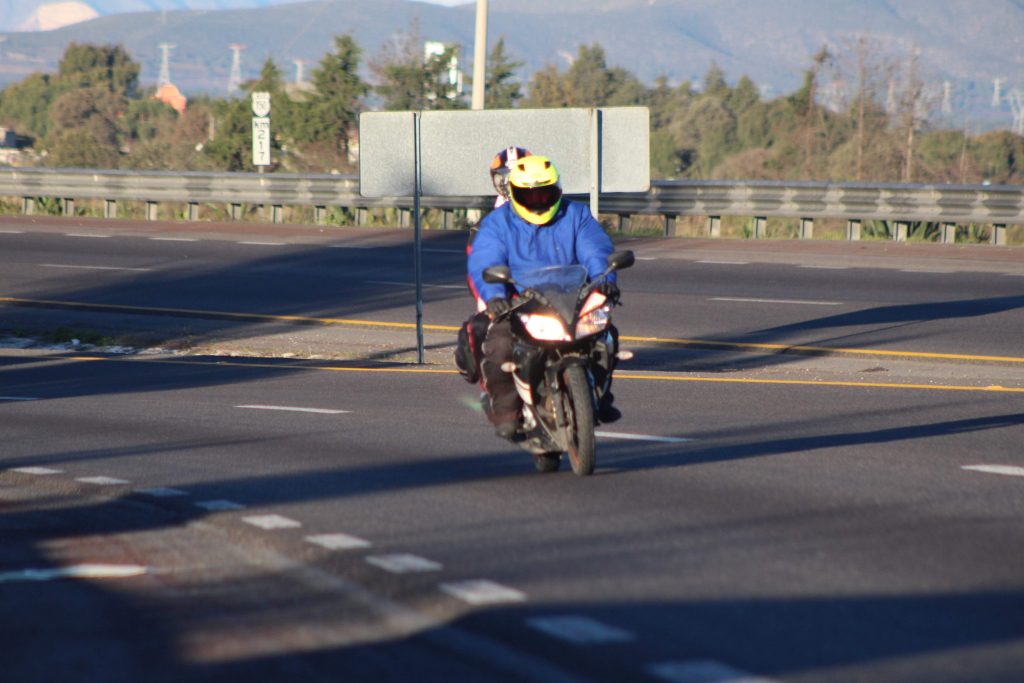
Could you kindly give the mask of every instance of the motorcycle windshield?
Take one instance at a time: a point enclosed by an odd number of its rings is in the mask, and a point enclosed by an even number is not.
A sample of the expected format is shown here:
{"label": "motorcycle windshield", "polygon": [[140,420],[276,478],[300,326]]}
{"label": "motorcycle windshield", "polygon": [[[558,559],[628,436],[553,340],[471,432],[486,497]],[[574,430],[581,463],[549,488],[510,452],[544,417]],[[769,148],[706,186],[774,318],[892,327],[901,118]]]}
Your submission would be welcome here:
{"label": "motorcycle windshield", "polygon": [[579,290],[587,280],[587,272],[583,265],[553,266],[513,274],[519,292],[529,289],[541,294],[570,327],[575,317]]}

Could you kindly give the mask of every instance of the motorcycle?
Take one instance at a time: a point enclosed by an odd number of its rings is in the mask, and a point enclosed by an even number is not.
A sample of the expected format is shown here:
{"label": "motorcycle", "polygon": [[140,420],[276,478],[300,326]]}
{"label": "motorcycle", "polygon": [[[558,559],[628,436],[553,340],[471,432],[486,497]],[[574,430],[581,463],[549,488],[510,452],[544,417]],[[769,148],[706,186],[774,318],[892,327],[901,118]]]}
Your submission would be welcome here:
{"label": "motorcycle", "polygon": [[615,303],[598,291],[598,286],[610,273],[634,265],[634,252],[622,251],[609,255],[607,271],[587,283],[587,270],[581,265],[555,266],[519,273],[514,280],[508,266],[491,266],[482,273],[484,281],[514,287],[518,294],[506,316],[511,322],[514,339],[512,360],[503,364],[501,369],[512,374],[517,392],[522,400],[520,425],[513,440],[532,454],[538,472],[558,471],[563,453],[567,452],[573,473],[579,476],[591,475],[596,465],[595,427],[598,401],[608,389],[615,360],[631,357],[627,352],[619,353],[611,328],[611,309]]}

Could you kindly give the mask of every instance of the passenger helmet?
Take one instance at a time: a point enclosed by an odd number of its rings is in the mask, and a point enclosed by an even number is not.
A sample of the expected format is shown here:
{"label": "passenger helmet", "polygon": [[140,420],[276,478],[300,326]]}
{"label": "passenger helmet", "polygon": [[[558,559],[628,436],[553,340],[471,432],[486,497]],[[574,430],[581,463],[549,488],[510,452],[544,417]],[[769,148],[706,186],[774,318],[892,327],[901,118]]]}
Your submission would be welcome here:
{"label": "passenger helmet", "polygon": [[541,156],[530,156],[512,163],[509,175],[510,200],[516,213],[527,222],[537,225],[543,225],[550,222],[560,208],[562,195],[557,168],[549,158]]}
{"label": "passenger helmet", "polygon": [[509,146],[496,154],[492,160],[490,166],[490,173],[493,185],[497,193],[506,200],[509,200],[508,179],[508,175],[510,170],[511,164],[522,158],[530,156],[530,152],[524,148],[515,146]]}

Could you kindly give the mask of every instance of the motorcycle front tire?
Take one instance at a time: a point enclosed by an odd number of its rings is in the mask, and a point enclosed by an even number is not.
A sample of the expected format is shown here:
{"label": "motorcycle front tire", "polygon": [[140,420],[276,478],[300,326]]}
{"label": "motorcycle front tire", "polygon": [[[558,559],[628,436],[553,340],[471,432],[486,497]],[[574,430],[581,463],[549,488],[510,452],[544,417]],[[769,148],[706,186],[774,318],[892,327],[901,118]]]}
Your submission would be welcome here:
{"label": "motorcycle front tire", "polygon": [[593,473],[596,464],[595,419],[591,388],[583,366],[569,366],[563,371],[565,411],[568,418],[568,454],[573,473],[578,476],[587,476]]}

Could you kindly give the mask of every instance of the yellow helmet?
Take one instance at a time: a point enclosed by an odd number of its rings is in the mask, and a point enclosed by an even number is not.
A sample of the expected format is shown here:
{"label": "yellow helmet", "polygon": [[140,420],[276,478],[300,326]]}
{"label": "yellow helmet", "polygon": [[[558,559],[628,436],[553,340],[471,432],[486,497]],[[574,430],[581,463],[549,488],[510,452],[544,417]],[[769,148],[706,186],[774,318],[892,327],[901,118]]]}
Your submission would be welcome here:
{"label": "yellow helmet", "polygon": [[544,225],[554,217],[560,207],[562,195],[557,168],[549,158],[541,156],[529,156],[517,160],[512,164],[509,176],[511,203],[516,213],[527,222],[537,225]]}

